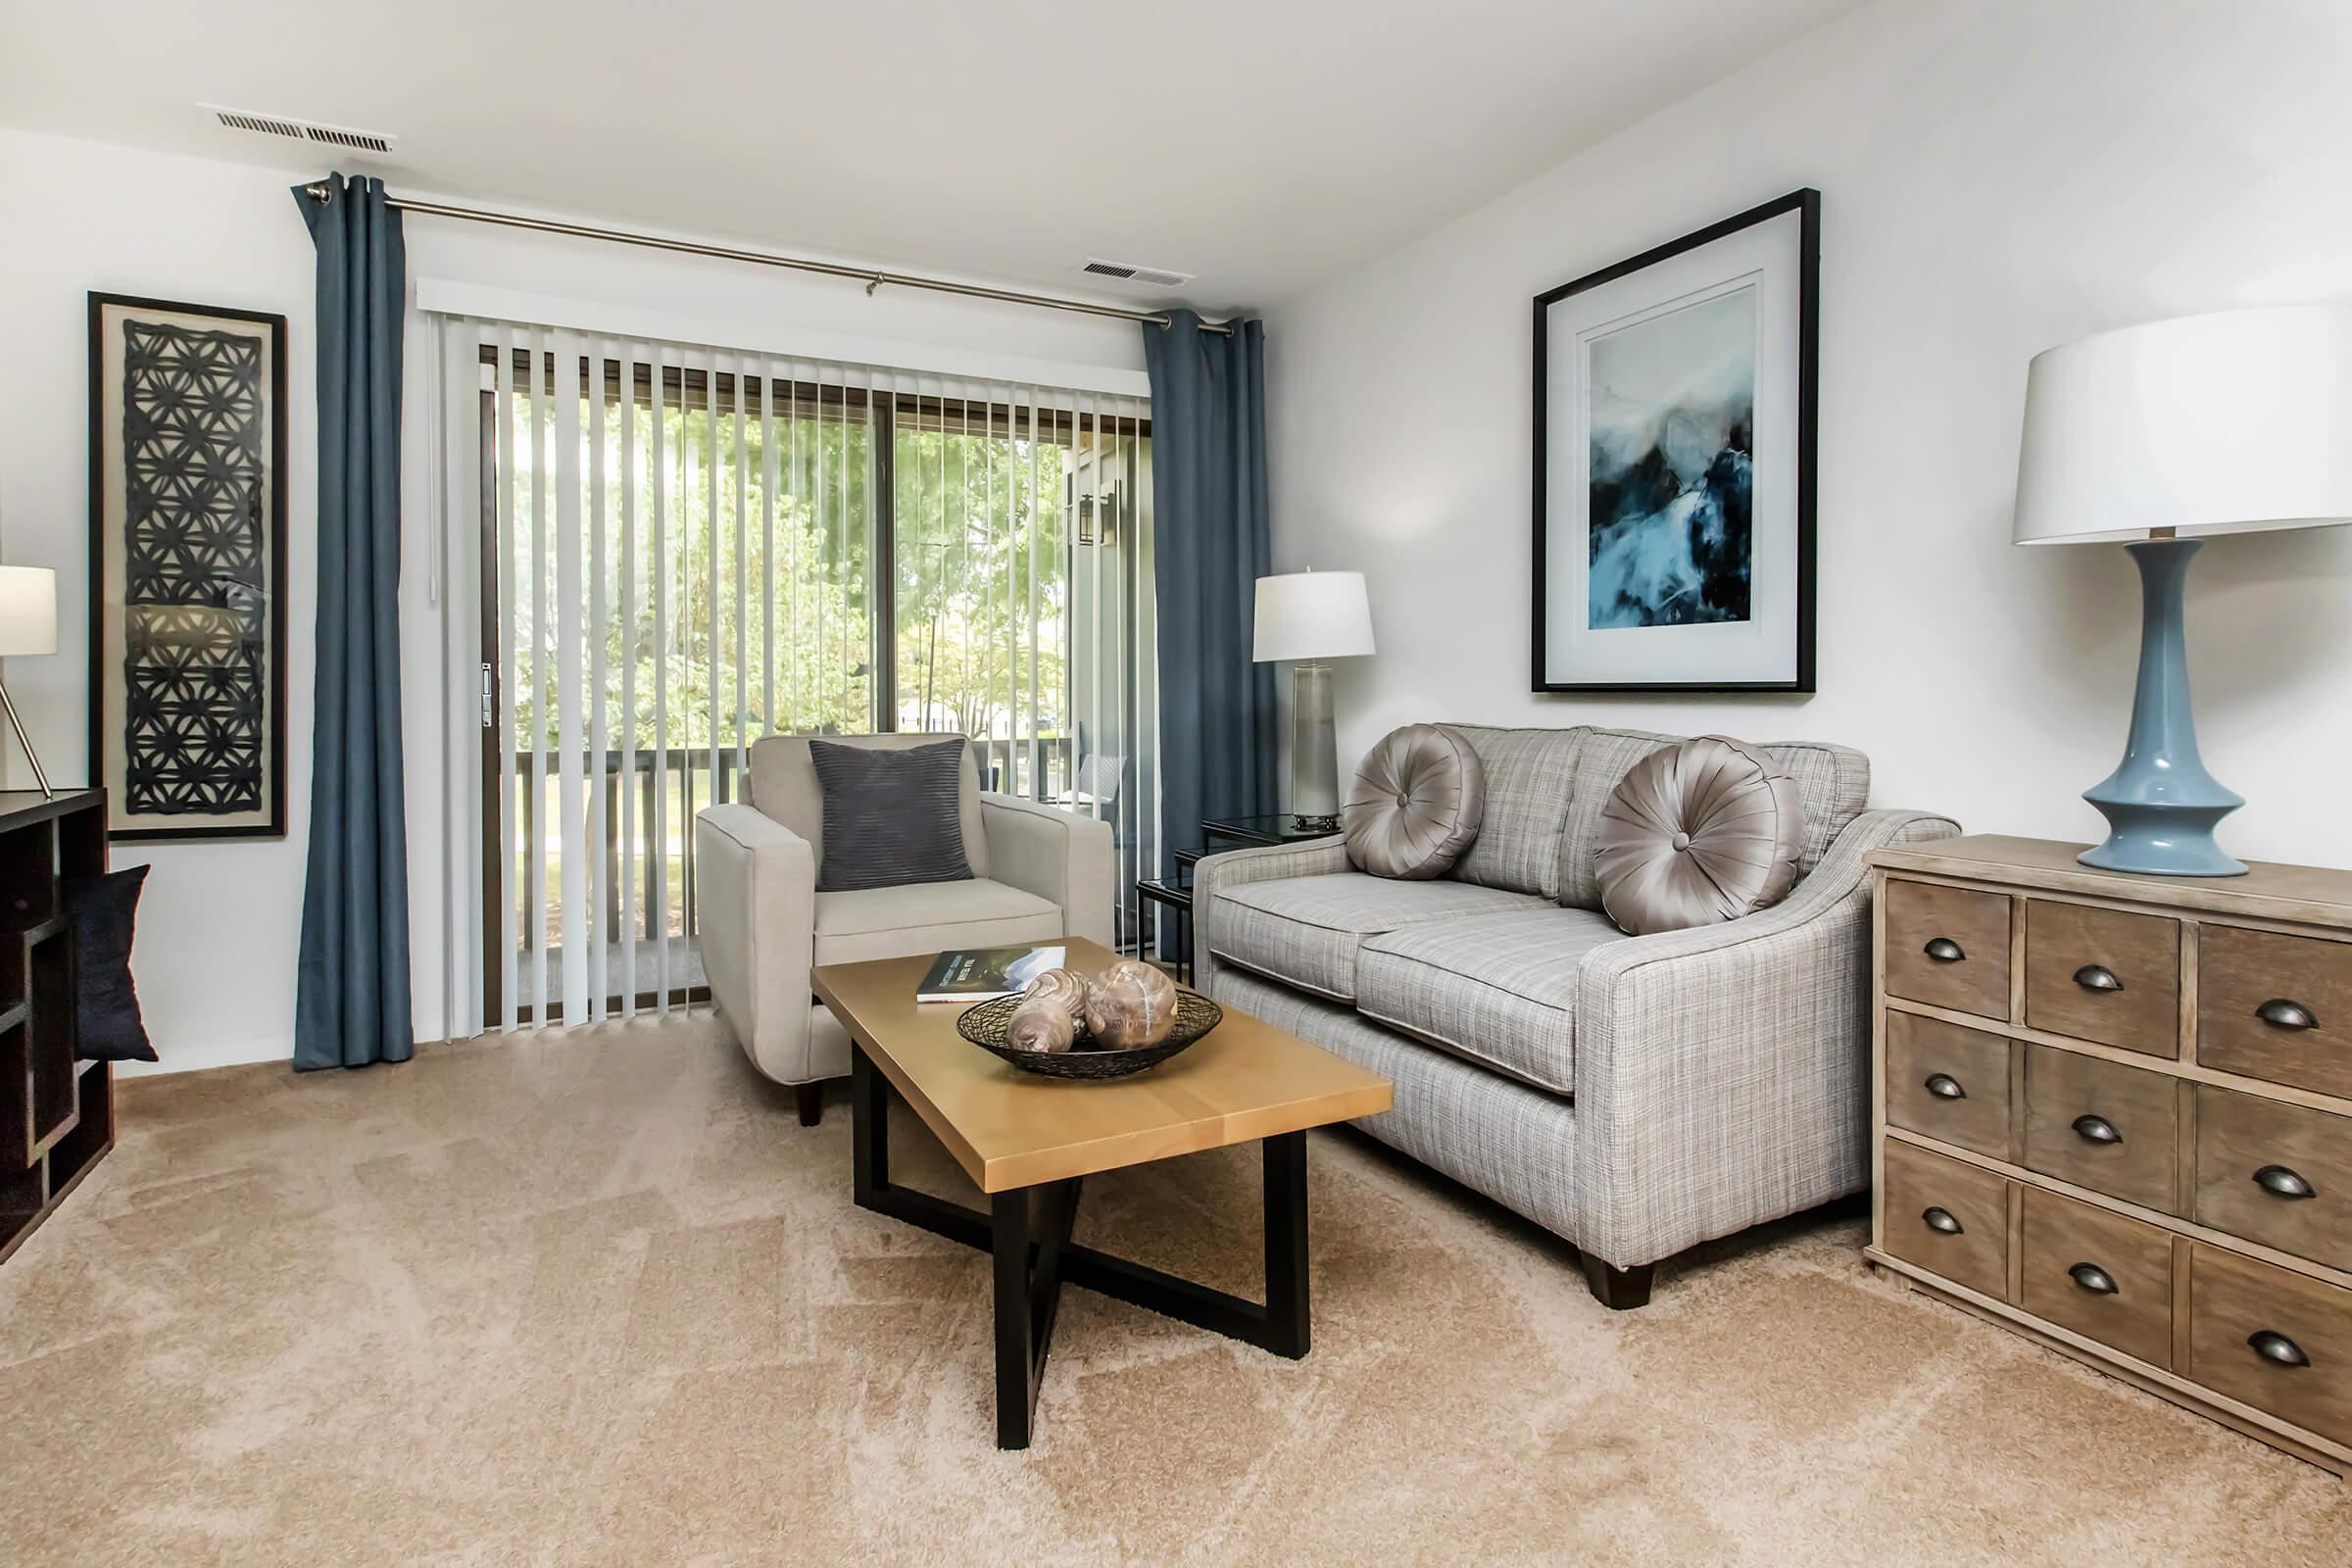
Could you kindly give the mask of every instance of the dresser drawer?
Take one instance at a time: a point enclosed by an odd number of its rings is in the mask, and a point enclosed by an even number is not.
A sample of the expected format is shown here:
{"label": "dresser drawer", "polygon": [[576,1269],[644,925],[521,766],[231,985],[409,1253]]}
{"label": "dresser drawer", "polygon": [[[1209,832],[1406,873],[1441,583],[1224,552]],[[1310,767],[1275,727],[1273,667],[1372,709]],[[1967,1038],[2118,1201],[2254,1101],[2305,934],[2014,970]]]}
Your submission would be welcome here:
{"label": "dresser drawer", "polygon": [[2030,1185],[2024,1192],[2021,1305],[2036,1315],[2158,1367],[2170,1366],[2172,1330],[2172,1237],[2167,1231]]}
{"label": "dresser drawer", "polygon": [[2178,1211],[2179,1091],[2174,1077],[2050,1047],[2026,1047],[2025,1165],[2044,1174],[2169,1213]]}
{"label": "dresser drawer", "polygon": [[2205,925],[2200,932],[2196,1053],[2200,1065],[2352,1099],[2352,945],[2217,925]]}
{"label": "dresser drawer", "polygon": [[2196,1090],[2196,1218],[2199,1223],[2337,1268],[2352,1268],[2352,1119],[2205,1085]]}
{"label": "dresser drawer", "polygon": [[2199,1244],[2193,1248],[2189,1312],[2191,1364],[2185,1371],[2196,1383],[2340,1443],[2352,1443],[2352,1292]]}
{"label": "dresser drawer", "polygon": [[2169,1058],[2179,1055],[2180,924],[2173,918],[2034,899],[2026,903],[2026,1023],[2034,1028]]}
{"label": "dresser drawer", "polygon": [[1886,1015],[1886,1116],[1889,1123],[1996,1158],[2009,1158],[2011,1108],[2009,1062],[2012,1047],[2008,1039],[1936,1019],[1890,1010]]}
{"label": "dresser drawer", "polygon": [[2008,1299],[2008,1181],[1995,1173],[1891,1140],[1885,1145],[1884,1225],[1881,1245],[1886,1251],[1995,1299]]}
{"label": "dresser drawer", "polygon": [[2010,996],[2010,900],[2004,895],[1890,878],[1886,889],[1884,972],[1886,989],[1890,995],[1992,1018],[2007,1019]]}

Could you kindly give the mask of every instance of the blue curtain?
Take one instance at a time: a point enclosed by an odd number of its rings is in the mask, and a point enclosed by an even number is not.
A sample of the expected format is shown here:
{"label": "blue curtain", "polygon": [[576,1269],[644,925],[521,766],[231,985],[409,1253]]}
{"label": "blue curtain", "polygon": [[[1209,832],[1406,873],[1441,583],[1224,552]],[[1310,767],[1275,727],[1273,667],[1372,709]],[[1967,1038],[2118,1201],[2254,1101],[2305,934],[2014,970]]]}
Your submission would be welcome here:
{"label": "blue curtain", "polygon": [[405,261],[400,222],[378,179],[334,175],[325,180],[323,199],[300,185],[293,190],[316,245],[317,390],[318,436],[317,663],[309,852],[299,960],[294,1064],[298,1070],[406,1060],[413,1054],[397,603],[400,563],[400,445]]}
{"label": "blue curtain", "polygon": [[1277,808],[1277,711],[1272,667],[1251,662],[1254,582],[1272,569],[1264,420],[1262,323],[1237,320],[1230,335],[1201,331],[1197,314],[1178,309],[1168,326],[1143,325],[1151,389],[1163,842],[1163,874],[1174,874],[1173,851],[1199,847],[1201,818],[1267,813]]}

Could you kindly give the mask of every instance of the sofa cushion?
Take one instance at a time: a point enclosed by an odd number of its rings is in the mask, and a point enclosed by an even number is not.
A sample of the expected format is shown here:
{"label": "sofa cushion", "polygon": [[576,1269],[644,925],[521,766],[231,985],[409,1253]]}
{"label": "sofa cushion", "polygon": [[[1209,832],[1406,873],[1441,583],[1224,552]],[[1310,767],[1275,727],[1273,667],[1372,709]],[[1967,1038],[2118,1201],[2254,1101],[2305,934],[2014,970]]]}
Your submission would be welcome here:
{"label": "sofa cushion", "polygon": [[1425,923],[1512,909],[1545,907],[1535,896],[1446,880],[1403,881],[1348,872],[1243,883],[1215,895],[1215,906],[1202,926],[1213,954],[1236,964],[1339,1001],[1354,1000],[1358,949],[1366,938]]}
{"label": "sofa cushion", "polygon": [[1603,910],[1619,928],[1638,936],[1735,920],[1778,903],[1794,883],[1804,829],[1798,786],[1762,754],[1722,736],[1704,736],[1654,752],[1628,771],[1604,808],[1595,861]]}
{"label": "sofa cushion", "polygon": [[1049,941],[1063,934],[1063,911],[1047,900],[996,881],[978,879],[814,894],[812,961],[820,964],[926,955],[950,949]]}
{"label": "sofa cushion", "polygon": [[1370,749],[1359,766],[1343,816],[1348,857],[1358,867],[1374,875],[1408,880],[1433,879],[1450,868],[1477,837],[1483,818],[1485,799],[1484,767],[1475,750],[1459,735],[1439,724],[1411,724],[1393,731]]}
{"label": "sofa cushion", "polygon": [[1593,948],[1625,938],[1604,915],[1592,911],[1544,906],[1401,929],[1366,942],[1357,966],[1357,1009],[1363,1014],[1556,1094],[1573,1095],[1574,1005],[1583,959]]}
{"label": "sofa cushion", "polygon": [[1470,744],[1481,760],[1485,780],[1485,806],[1478,835],[1449,873],[1456,880],[1552,899],[1560,895],[1561,837],[1584,729],[1509,729],[1448,724]]}
{"label": "sofa cushion", "polygon": [[[1574,908],[1599,909],[1600,896],[1595,864],[1602,808],[1629,769],[1660,747],[1680,744],[1686,738],[1634,730],[1595,728],[1582,731],[1565,829],[1561,837],[1557,902]],[[1804,821],[1803,847],[1797,866],[1799,880],[1810,873],[1835,838],[1864,809],[1869,796],[1870,772],[1867,757],[1843,746],[1799,742],[1747,743],[1797,783]]]}
{"label": "sofa cushion", "polygon": [[[773,735],[753,742],[749,756],[750,805],[810,843],[820,866],[824,858],[824,803],[811,756],[809,735]],[[957,787],[957,808],[966,860],[973,878],[988,878],[991,870],[980,804],[981,789],[975,768],[963,766]],[[816,738],[838,745],[869,749],[902,749],[938,744],[953,737],[912,732],[867,735],[828,735]]]}

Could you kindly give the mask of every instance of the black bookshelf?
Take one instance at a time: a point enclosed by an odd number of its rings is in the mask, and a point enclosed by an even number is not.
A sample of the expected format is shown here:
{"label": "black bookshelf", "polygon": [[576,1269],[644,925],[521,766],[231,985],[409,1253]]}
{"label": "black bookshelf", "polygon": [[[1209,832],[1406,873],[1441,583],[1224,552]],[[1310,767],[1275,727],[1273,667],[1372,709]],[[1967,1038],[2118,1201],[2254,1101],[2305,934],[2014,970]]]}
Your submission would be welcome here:
{"label": "black bookshelf", "polygon": [[101,790],[79,790],[45,798],[36,791],[0,791],[0,1260],[5,1260],[115,1145],[115,1114],[112,1064],[77,1059],[74,1006],[75,956],[59,890],[63,878],[100,874],[107,866],[105,800]]}

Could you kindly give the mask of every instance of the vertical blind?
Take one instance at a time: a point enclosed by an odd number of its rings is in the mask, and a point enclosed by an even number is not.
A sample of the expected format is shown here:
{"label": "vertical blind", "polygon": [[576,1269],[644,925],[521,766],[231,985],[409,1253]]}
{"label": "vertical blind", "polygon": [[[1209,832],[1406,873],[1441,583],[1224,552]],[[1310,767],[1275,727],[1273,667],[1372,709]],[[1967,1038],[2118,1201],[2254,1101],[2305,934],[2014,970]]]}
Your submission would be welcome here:
{"label": "vertical blind", "polygon": [[476,590],[449,602],[479,639],[459,701],[482,725],[467,745],[452,730],[453,803],[480,802],[478,870],[455,897],[478,911],[472,1024],[503,1027],[667,1011],[703,997],[691,818],[704,806],[742,798],[751,745],[766,733],[956,732],[972,736],[985,787],[1090,812],[1113,823],[1120,849],[1121,930],[1133,939],[1133,878],[1158,858],[1149,408],[1142,400],[453,318],[443,320],[443,436],[450,469],[479,543]]}

